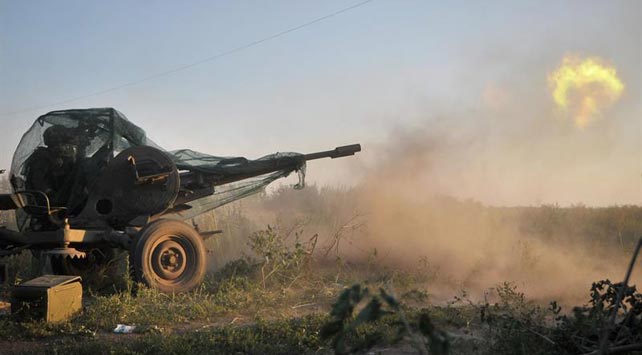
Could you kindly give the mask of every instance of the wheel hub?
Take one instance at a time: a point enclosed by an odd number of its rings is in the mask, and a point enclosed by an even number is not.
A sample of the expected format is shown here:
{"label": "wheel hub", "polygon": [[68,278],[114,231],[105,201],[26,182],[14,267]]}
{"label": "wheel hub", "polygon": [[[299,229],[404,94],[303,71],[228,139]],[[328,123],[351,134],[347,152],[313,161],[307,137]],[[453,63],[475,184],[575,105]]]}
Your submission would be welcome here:
{"label": "wheel hub", "polygon": [[186,266],[186,261],[185,250],[182,245],[172,240],[166,240],[157,245],[153,253],[152,266],[157,275],[161,278],[167,280],[174,280],[181,276]]}

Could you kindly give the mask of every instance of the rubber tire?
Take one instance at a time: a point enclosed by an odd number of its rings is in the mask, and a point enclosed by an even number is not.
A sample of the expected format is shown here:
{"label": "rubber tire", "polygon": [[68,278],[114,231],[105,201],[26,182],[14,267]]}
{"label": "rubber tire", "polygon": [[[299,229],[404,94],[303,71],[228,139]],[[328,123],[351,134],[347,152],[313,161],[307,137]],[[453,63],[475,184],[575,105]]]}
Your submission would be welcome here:
{"label": "rubber tire", "polygon": [[[132,244],[132,249],[129,256],[130,260],[131,274],[133,281],[144,284],[149,287],[156,289],[164,293],[187,293],[201,284],[205,276],[207,265],[207,254],[201,236],[194,228],[183,222],[175,220],[167,220],[161,219],[151,223],[142,230]],[[154,270],[153,261],[154,253],[162,243],[170,241],[179,244],[185,252],[183,262],[186,266],[175,280],[164,279]]]}

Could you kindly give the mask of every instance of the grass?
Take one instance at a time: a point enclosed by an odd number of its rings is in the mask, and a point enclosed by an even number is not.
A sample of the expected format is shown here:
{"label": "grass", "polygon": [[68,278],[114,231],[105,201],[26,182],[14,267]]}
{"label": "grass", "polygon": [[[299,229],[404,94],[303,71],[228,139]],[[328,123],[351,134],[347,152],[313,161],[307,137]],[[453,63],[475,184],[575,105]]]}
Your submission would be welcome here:
{"label": "grass", "polygon": [[90,353],[101,354],[108,353],[131,354],[234,354],[238,353],[261,354],[293,354],[316,353],[325,348],[319,337],[318,330],[325,321],[325,316],[312,315],[297,319],[270,321],[259,321],[254,324],[246,326],[224,326],[168,335],[164,334],[147,334],[125,342],[115,342],[111,339],[103,339],[91,340],[79,343],[62,344],[49,350],[55,353],[66,354],[85,354]]}
{"label": "grass", "polygon": [[[140,289],[136,297],[127,292],[91,295],[82,315],[69,322],[53,325],[40,322],[17,322],[6,316],[0,316],[0,341],[29,342],[24,347],[11,350],[16,353],[103,354],[151,354],[163,352],[169,354],[261,354],[266,353],[283,354],[334,353],[335,349],[332,337],[323,337],[324,328],[338,320],[334,311],[348,288],[334,283],[333,268],[326,266],[324,272],[305,273],[302,277],[292,270],[290,277],[299,279],[297,287],[287,288],[290,279],[282,278],[269,279],[263,286],[261,270],[262,265],[241,259],[210,275],[199,290],[180,295],[165,295],[150,289]],[[352,310],[340,320],[344,325],[346,349],[394,349],[411,353],[415,348],[415,338],[419,335],[429,349],[431,331],[447,340],[451,354],[479,353],[486,354],[573,354],[585,350],[572,341],[579,336],[586,339],[585,346],[599,331],[599,322],[609,309],[615,285],[608,283],[595,284],[591,294],[593,302],[570,313],[560,312],[556,306],[545,307],[530,300],[511,283],[503,283],[489,290],[498,302],[490,303],[471,301],[465,293],[444,304],[432,305],[426,291],[408,277],[387,278],[387,270],[376,271],[369,267],[370,276],[381,271],[377,280],[363,285],[373,291],[357,299]],[[631,306],[629,318],[637,321],[619,325],[630,334],[639,334],[640,321],[639,302],[642,296],[631,290],[624,302]],[[133,335],[115,335],[110,332],[119,323],[136,325],[137,329]],[[373,292],[379,288],[394,289],[399,296],[395,303],[386,302],[386,295]],[[366,316],[375,298],[379,304],[377,316]],[[360,270],[351,270],[350,277],[357,279],[364,277]],[[429,319],[431,329],[425,330],[422,319]]]}
{"label": "grass", "polygon": [[[135,353],[148,354],[160,352],[171,353],[305,353],[330,352],[328,342],[320,339],[319,332],[329,318],[327,312],[335,298],[344,288],[335,282],[331,270],[300,275],[294,271],[287,277],[285,272],[278,278],[270,278],[264,284],[261,270],[262,264],[254,264],[243,258],[229,264],[219,272],[210,274],[200,288],[190,293],[178,295],[166,295],[150,289],[142,288],[135,297],[128,291],[111,294],[94,294],[89,296],[83,314],[69,322],[53,325],[40,322],[17,322],[8,317],[0,317],[0,339],[7,341],[53,341],[54,346],[42,351],[55,351],[61,353]],[[387,334],[382,344],[390,343],[394,334],[388,334],[392,318],[361,328],[352,337],[355,343],[365,342],[371,334]],[[139,335],[114,337],[110,333],[117,323],[136,325]],[[291,284],[296,278],[296,286]]]}

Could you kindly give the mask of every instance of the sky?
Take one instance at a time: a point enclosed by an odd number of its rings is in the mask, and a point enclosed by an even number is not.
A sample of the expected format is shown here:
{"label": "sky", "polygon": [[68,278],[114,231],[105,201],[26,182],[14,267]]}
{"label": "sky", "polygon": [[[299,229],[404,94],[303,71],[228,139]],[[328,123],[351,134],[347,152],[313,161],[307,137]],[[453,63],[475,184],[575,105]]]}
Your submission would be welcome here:
{"label": "sky", "polygon": [[[39,115],[60,108],[114,107],[147,131],[150,137],[166,149],[188,148],[216,155],[257,157],[278,151],[312,152],[350,143],[362,143],[364,150],[357,158],[316,162],[308,167],[308,182],[324,185],[353,185],[366,177],[379,156],[407,143],[409,139],[441,141],[433,173],[425,174],[427,184],[441,184],[443,192],[499,205],[552,203],[600,205],[642,203],[642,1],[463,1],[377,0],[257,45],[165,76],[95,96],[61,104],[56,103],[114,87],[198,61],[292,28],[355,4],[360,1],[54,1],[0,1],[0,167],[7,167],[21,136]],[[622,96],[589,127],[576,130],[554,106],[547,78],[567,55],[598,57],[616,70],[625,87]]]}

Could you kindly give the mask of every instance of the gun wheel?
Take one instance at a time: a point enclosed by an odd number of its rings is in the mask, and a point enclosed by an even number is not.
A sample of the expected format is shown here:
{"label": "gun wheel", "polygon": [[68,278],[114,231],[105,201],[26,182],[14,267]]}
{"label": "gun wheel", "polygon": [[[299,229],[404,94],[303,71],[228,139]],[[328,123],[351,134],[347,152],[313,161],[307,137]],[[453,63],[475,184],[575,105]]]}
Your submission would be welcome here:
{"label": "gun wheel", "polygon": [[159,220],[150,224],[141,231],[130,252],[130,263],[133,280],[166,293],[181,293],[190,291],[202,283],[206,270],[206,253],[201,236],[194,228],[182,222],[173,220]]}

